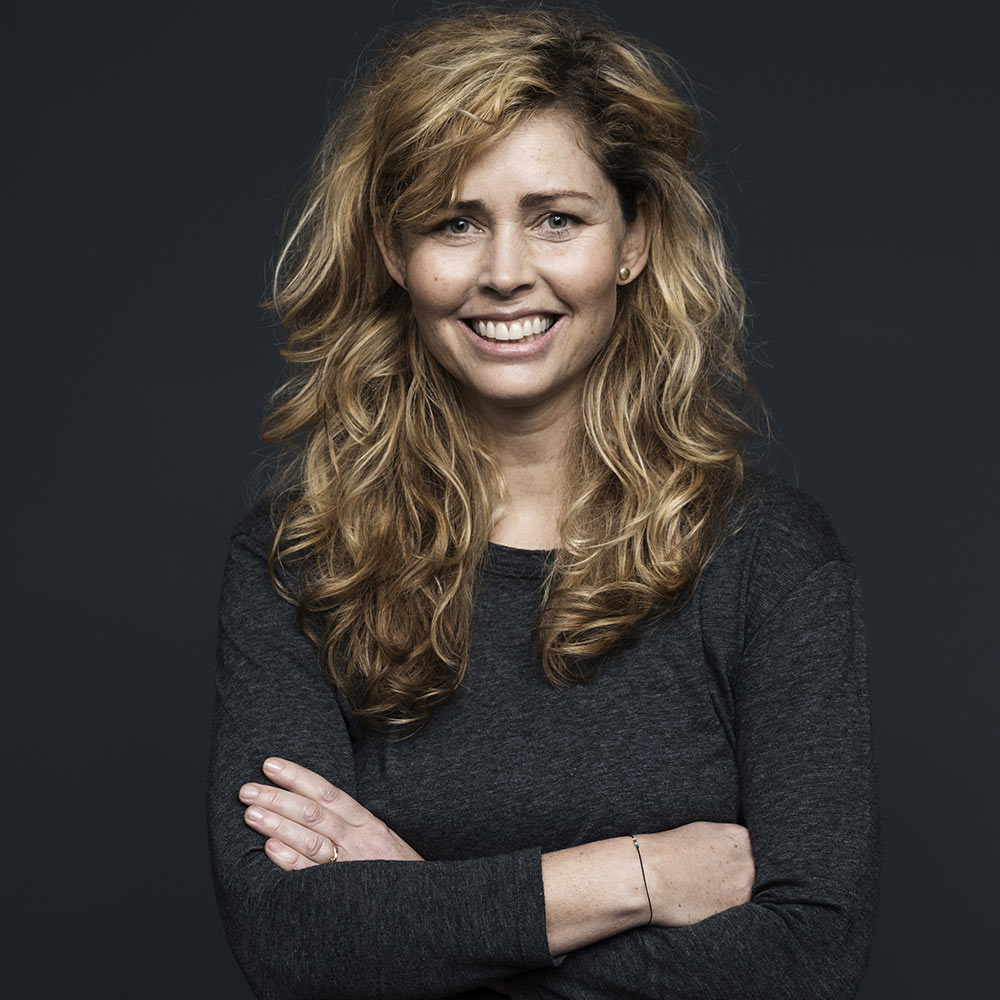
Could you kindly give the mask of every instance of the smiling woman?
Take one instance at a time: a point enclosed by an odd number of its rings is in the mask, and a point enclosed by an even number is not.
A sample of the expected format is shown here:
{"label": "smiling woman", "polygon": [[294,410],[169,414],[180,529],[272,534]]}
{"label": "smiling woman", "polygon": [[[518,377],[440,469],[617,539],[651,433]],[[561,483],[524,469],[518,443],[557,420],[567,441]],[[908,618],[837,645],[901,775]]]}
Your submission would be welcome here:
{"label": "smiling woman", "polygon": [[257,996],[610,998],[850,998],[864,971],[877,902],[878,836],[862,614],[853,562],[815,501],[745,464],[754,396],[742,359],[743,299],[692,157],[695,115],[670,86],[671,63],[648,46],[571,12],[474,8],[442,17],[397,36],[346,100],[322,145],[276,272],[274,306],[286,327],[289,374],[264,424],[264,439],[285,445],[287,458],[264,499],[235,530],[223,588],[209,805],[213,874],[229,941]]}
{"label": "smiling woman", "polygon": [[[650,230],[644,204],[626,221],[613,183],[584,147],[579,128],[569,112],[558,109],[539,111],[472,159],[460,177],[454,210],[463,212],[431,228],[405,232],[382,248],[388,272],[408,292],[421,341],[433,357],[461,386],[466,404],[481,416],[483,430],[508,426],[512,405],[521,426],[546,427],[560,450],[567,447],[580,410],[584,380],[595,357],[607,345],[614,328],[618,286],[638,276],[648,256]],[[548,503],[547,535],[532,530],[530,545],[543,549],[558,545],[557,510]],[[493,541],[524,542],[526,525],[510,526],[509,514],[494,526]]]}
{"label": "smiling woman", "polygon": [[[556,109],[537,112],[471,160],[460,177],[454,209],[463,213],[428,229],[405,232],[382,248],[388,272],[408,293],[421,340],[431,355],[462,387],[466,403],[483,417],[483,429],[505,425],[510,406],[517,405],[516,420],[550,426],[566,446],[580,410],[584,380],[593,360],[612,337],[619,287],[638,276],[647,258],[650,232],[644,203],[627,222],[613,183],[585,148],[578,125],[567,111]],[[539,547],[556,547],[559,538],[553,522],[549,539],[535,539]]]}

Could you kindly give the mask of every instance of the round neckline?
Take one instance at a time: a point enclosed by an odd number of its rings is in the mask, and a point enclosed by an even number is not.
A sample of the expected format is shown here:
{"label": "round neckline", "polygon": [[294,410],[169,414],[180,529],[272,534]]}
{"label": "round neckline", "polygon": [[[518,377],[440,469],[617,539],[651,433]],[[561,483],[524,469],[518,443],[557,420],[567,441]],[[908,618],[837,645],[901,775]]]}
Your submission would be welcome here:
{"label": "round neckline", "polygon": [[547,563],[556,550],[518,548],[497,543],[489,542],[484,566],[484,570],[495,575],[526,579],[540,579],[545,575]]}

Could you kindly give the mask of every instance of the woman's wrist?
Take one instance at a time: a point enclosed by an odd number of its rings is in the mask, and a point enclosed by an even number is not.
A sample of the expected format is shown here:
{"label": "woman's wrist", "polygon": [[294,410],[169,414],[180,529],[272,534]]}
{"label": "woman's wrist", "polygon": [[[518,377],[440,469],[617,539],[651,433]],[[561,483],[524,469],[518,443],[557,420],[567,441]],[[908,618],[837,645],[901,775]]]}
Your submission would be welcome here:
{"label": "woman's wrist", "polygon": [[649,922],[649,903],[639,859],[631,836],[625,835],[542,855],[542,871],[545,894],[546,922],[550,952],[555,957]]}

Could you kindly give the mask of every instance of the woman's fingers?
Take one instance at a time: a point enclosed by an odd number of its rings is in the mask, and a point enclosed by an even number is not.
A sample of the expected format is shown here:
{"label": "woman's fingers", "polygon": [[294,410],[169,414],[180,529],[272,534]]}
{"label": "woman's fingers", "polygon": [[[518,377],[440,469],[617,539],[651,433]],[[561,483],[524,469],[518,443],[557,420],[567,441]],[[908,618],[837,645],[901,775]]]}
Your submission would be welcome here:
{"label": "woman's fingers", "polygon": [[291,791],[276,787],[249,783],[241,787],[239,794],[241,801],[248,806],[256,806],[306,827],[312,828],[334,838],[343,831],[347,825],[341,816],[331,811],[315,800]]}
{"label": "woman's fingers", "polygon": [[272,757],[264,762],[262,769],[267,777],[274,783],[320,803],[353,826],[360,826],[372,820],[374,815],[347,793],[333,785],[319,774],[285,759]]}
{"label": "woman's fingers", "polygon": [[278,814],[255,805],[248,808],[245,813],[245,820],[249,826],[270,839],[265,846],[272,859],[282,858],[282,868],[307,867],[311,864],[330,862],[339,851],[339,846],[335,849],[333,839],[321,832],[302,825]]}
{"label": "woman's fingers", "polygon": [[347,827],[373,820],[372,814],[349,795],[309,769],[280,758],[269,758],[264,764],[263,771],[275,785],[248,783],[239,789],[239,799],[248,806],[244,816],[246,824],[269,839],[265,844],[265,851],[270,859],[285,870],[296,870],[331,861],[337,851],[343,856],[343,839]]}
{"label": "woman's fingers", "polygon": [[271,860],[286,870],[308,867],[312,864],[330,862],[338,851],[338,860],[382,860],[423,861],[422,856],[377,817],[348,794],[309,769],[281,758],[268,758],[262,770],[274,784],[247,783],[239,789],[239,798],[248,807],[243,817],[251,828],[270,839],[264,847]]}
{"label": "woman's fingers", "polygon": [[298,870],[314,866],[316,863],[295,851],[279,840],[269,839],[264,846],[265,853],[273,863],[285,870]]}
{"label": "woman's fingers", "polygon": [[331,860],[335,853],[333,845],[337,844],[342,856],[346,833],[355,829],[314,800],[281,788],[250,783],[240,788],[240,798],[248,807],[244,814],[245,823],[257,832],[275,839],[314,863],[323,863]]}

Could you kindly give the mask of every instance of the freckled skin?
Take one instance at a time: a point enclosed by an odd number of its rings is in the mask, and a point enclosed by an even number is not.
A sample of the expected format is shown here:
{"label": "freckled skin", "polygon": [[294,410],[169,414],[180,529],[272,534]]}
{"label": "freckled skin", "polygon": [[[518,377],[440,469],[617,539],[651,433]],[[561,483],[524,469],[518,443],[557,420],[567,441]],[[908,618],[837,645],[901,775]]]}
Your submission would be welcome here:
{"label": "freckled skin", "polygon": [[[631,226],[626,225],[613,184],[581,145],[573,120],[562,111],[536,115],[472,161],[458,186],[459,209],[443,211],[444,227],[404,235],[399,248],[385,259],[393,277],[408,289],[421,337],[431,354],[464,386],[468,398],[488,416],[516,409],[521,419],[542,411],[569,415],[576,411],[586,370],[610,336],[615,315],[619,268],[625,263],[635,277],[646,261],[645,213]],[[564,316],[545,348],[528,356],[496,356],[486,352],[461,321],[473,317],[487,318],[524,309]],[[541,202],[525,203],[525,195],[574,191]]]}

